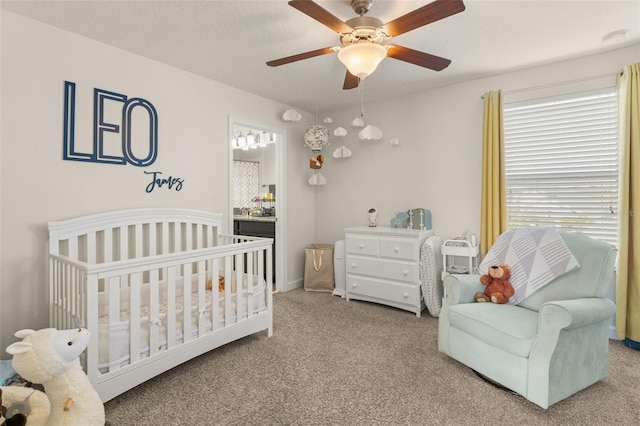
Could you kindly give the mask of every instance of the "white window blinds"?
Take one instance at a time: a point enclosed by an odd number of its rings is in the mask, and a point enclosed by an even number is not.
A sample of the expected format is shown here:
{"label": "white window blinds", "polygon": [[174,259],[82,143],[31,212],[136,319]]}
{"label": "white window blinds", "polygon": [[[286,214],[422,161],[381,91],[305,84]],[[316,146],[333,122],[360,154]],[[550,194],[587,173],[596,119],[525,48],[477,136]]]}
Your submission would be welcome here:
{"label": "white window blinds", "polygon": [[618,168],[617,145],[617,102],[615,88],[600,91],[575,94],[569,96],[548,98],[514,104],[504,104],[505,162],[507,194],[507,229],[536,225],[555,227],[571,231],[580,232],[616,245],[617,235]]}

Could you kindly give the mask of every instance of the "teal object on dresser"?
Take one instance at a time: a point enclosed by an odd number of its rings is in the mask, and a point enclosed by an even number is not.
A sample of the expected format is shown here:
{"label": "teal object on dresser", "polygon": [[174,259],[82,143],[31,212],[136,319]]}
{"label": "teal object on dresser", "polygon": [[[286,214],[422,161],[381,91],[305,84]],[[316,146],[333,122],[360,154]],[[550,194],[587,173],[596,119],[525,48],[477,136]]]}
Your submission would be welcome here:
{"label": "teal object on dresser", "polygon": [[419,229],[432,230],[432,216],[430,210],[419,208],[408,210],[409,220],[409,227],[413,229]]}

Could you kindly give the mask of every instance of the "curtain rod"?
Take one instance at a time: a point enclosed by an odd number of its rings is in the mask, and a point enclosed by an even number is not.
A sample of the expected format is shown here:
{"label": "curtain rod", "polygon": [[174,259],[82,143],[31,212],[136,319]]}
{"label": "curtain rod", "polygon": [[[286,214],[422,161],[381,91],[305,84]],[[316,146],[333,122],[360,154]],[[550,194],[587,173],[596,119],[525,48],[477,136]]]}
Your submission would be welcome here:
{"label": "curtain rod", "polygon": [[[507,95],[512,94],[553,87],[566,85],[569,84],[587,81],[618,75],[623,75],[623,71],[618,72],[609,73],[592,76],[576,79],[563,81],[559,82],[536,86],[529,87],[507,91],[503,91],[503,95]],[[484,94],[479,98],[484,99]]]}

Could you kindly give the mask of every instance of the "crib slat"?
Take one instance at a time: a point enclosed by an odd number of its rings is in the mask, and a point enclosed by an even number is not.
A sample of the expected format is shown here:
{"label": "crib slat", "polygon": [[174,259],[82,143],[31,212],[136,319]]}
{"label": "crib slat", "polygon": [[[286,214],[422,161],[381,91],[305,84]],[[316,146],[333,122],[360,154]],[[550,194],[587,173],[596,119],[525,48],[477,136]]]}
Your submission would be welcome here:
{"label": "crib slat", "polygon": [[155,223],[150,223],[148,232],[149,232],[148,238],[149,244],[149,255],[152,256],[156,254],[157,252],[156,232],[157,224]]}
{"label": "crib slat", "polygon": [[140,295],[141,273],[131,274],[130,293],[130,306],[129,310],[130,314],[129,328],[130,342],[130,363],[134,363],[140,359],[140,305],[141,299]]}
{"label": "crib slat", "polygon": [[[236,274],[235,280],[236,286],[235,290],[235,294],[236,322],[238,322],[242,319],[243,313],[243,277],[245,269],[241,262],[240,267],[236,266],[235,276]],[[241,255],[237,256],[244,260],[246,258],[248,262],[250,259],[250,255],[239,254]],[[247,273],[250,273],[249,264],[247,262]]]}
{"label": "crib slat", "polygon": [[211,226],[206,226],[206,247],[212,247],[214,246],[213,239],[213,227]]}
{"label": "crib slat", "polygon": [[[107,281],[107,287],[109,303],[108,312],[109,324],[120,323],[120,277],[110,277]],[[109,349],[109,360],[114,360],[118,358],[116,345],[110,342],[108,343]],[[108,371],[112,371],[118,368],[117,366],[111,366]]]}
{"label": "crib slat", "polygon": [[203,232],[202,225],[199,225],[199,223],[196,227],[196,249],[203,248]]}
{"label": "crib slat", "polygon": [[[211,308],[212,322],[212,330],[218,329],[222,326],[220,323],[220,294],[218,288],[215,283],[220,275],[220,262],[218,258],[211,260],[211,274],[213,286],[212,287],[212,304]],[[225,287],[229,284],[225,283]]]}
{"label": "crib slat", "polygon": [[[247,318],[253,317],[253,307],[254,281],[256,277],[254,269],[254,257],[252,253],[248,253],[247,257],[246,292],[247,296],[246,301],[246,307],[242,306],[245,310]],[[244,305],[244,296],[242,299]],[[244,288],[244,282],[243,285]]]}
{"label": "crib slat", "polygon": [[167,268],[167,309],[166,316],[167,326],[166,324],[167,332],[167,349],[174,347],[176,344],[176,293],[175,289],[176,283],[176,268],[172,266]]}
{"label": "crib slat", "polygon": [[67,315],[69,319],[70,326],[67,328],[76,328],[78,324],[75,324],[73,320],[76,312],[77,306],[77,296],[79,273],[78,269],[76,267],[72,267],[72,275],[70,284],[69,305],[69,310]]}
{"label": "crib slat", "polygon": [[[78,306],[76,312],[80,323],[75,326],[82,325],[88,328],[89,326],[87,322],[88,315],[87,314],[87,305],[89,302],[87,298],[89,293],[87,291],[87,287],[89,283],[86,272],[78,268],[77,270],[78,280]],[[93,276],[96,280],[96,286],[93,291],[97,294],[98,290],[97,279],[94,274]],[[97,301],[96,304],[97,307]]]}
{"label": "crib slat", "polygon": [[169,224],[166,222],[162,222],[162,250],[160,254],[164,254],[169,253]]}
{"label": "crib slat", "polygon": [[176,222],[175,224],[174,222],[174,245],[173,250],[172,252],[176,253],[180,251],[181,251],[181,224]]}
{"label": "crib slat", "polygon": [[159,272],[157,268],[150,271],[149,288],[149,319],[148,317],[150,334],[149,339],[150,357],[159,352],[159,334],[162,323],[160,322],[159,313],[159,300],[160,296],[159,279],[158,280]]}
{"label": "crib slat", "polygon": [[119,231],[120,242],[119,259],[117,260],[124,260],[129,259],[128,252],[128,226],[120,226]]}
{"label": "crib slat", "polygon": [[[193,234],[192,230],[193,226],[191,223],[185,223],[185,251],[189,251],[193,249]],[[193,268],[193,264],[185,264],[183,268],[183,273],[185,276],[190,275],[194,272]]]}
{"label": "crib slat", "polygon": [[78,242],[77,237],[71,237],[67,240],[68,242],[68,257],[74,260],[78,260]]}
{"label": "crib slat", "polygon": [[[206,261],[199,261],[197,267],[198,282],[197,286],[198,300],[198,336],[204,336],[207,332],[205,323],[207,310],[205,297],[206,295]],[[217,290],[217,280],[212,280],[212,291]]]}
{"label": "crib slat", "polygon": [[193,239],[192,224],[190,223],[186,223],[185,226],[185,251],[188,251],[193,249]]}
{"label": "crib slat", "polygon": [[87,263],[94,264],[96,263],[96,232],[90,232],[86,234],[86,259]]}
{"label": "crib slat", "polygon": [[[266,271],[267,269],[265,284],[266,305],[266,309],[272,314],[269,317],[269,323],[268,327],[267,332],[268,337],[272,337],[273,333],[273,314],[272,316],[273,308],[273,296],[272,285],[273,269],[272,271],[273,264],[271,260],[273,255],[272,250],[272,245],[269,245],[266,250],[267,256],[268,261]],[[261,277],[264,275],[258,275]]]}
{"label": "crib slat", "polygon": [[56,260],[50,256],[49,261],[49,270],[48,268],[49,276],[49,326],[55,328],[54,321],[54,315],[56,304],[54,296],[54,292],[56,285],[55,273],[56,269]]}
{"label": "crib slat", "polygon": [[105,229],[103,234],[104,242],[104,262],[107,263],[112,262],[113,258],[113,233],[112,228]]}
{"label": "crib slat", "polygon": [[183,342],[186,343],[192,339],[192,302],[191,298],[192,294],[191,287],[192,275],[191,271],[192,267],[191,263],[183,264],[183,288],[182,292],[183,298]]}
{"label": "crib slat", "polygon": [[143,235],[142,225],[137,222],[134,226],[134,258],[140,258],[144,255],[142,253],[143,247]]}
{"label": "crib slat", "polygon": [[68,323],[68,317],[66,314],[69,308],[68,304],[68,300],[70,293],[70,288],[71,272],[70,274],[71,266],[66,263],[63,272],[62,300],[62,310],[63,314],[61,318],[61,328],[65,329],[69,328]]}
{"label": "crib slat", "polygon": [[[89,344],[86,350],[86,360],[85,371],[92,384],[98,383],[98,377],[99,373],[98,366],[100,346],[98,328],[98,278],[96,274],[91,274],[86,276],[86,280],[81,285],[81,293],[86,296],[86,302],[81,310],[82,318],[85,319],[87,329],[91,332]],[[92,315],[85,315],[88,311]]]}
{"label": "crib slat", "polygon": [[[231,272],[232,270],[232,256],[225,256],[224,274],[225,276],[224,301],[224,322],[225,326],[231,324],[232,309],[231,302],[231,290],[232,276]],[[242,268],[242,255],[235,255],[236,264],[236,268]]]}

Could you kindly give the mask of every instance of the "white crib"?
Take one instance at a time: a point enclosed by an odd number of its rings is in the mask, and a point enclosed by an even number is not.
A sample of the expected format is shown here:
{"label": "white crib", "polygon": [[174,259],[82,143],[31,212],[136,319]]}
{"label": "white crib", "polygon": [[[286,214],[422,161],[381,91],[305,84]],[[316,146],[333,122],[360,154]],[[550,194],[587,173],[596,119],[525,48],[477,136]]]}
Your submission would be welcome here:
{"label": "white crib", "polygon": [[[196,210],[165,208],[152,208],[115,211],[49,223],[49,258],[50,326],[61,329],[85,326],[91,333],[91,341],[82,359],[86,373],[104,402],[173,367],[224,344],[263,330],[271,337],[273,329],[272,302],[272,239],[220,234],[221,215]],[[224,289],[219,291],[218,280],[224,280]]]}

